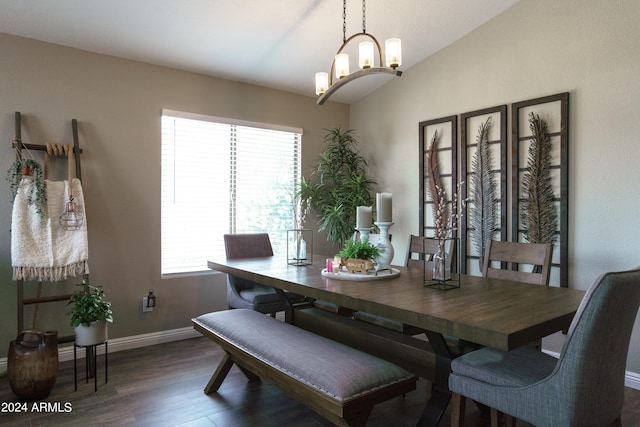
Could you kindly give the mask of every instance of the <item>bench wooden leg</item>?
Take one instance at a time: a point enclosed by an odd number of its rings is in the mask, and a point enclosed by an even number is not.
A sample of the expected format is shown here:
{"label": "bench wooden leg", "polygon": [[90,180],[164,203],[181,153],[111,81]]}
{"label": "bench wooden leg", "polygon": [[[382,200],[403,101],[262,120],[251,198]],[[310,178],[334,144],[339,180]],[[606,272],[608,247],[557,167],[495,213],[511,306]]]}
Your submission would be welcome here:
{"label": "bench wooden leg", "polygon": [[248,378],[249,382],[257,382],[261,380],[259,376],[255,375],[254,373],[240,365],[241,364],[237,364],[238,368],[242,371],[247,378]]}
{"label": "bench wooden leg", "polygon": [[204,390],[205,394],[209,394],[217,391],[226,377],[230,369],[234,363],[229,353],[225,352],[224,356],[222,360],[206,386]]}
{"label": "bench wooden leg", "polygon": [[[210,394],[217,391],[226,377],[229,371],[234,364],[235,363],[231,355],[226,351],[222,360],[206,386],[204,390],[205,394]],[[241,371],[243,372],[250,382],[260,381],[261,378],[239,364],[236,364]]]}
{"label": "bench wooden leg", "polygon": [[365,427],[369,416],[373,408],[372,406],[365,406],[367,407],[362,407],[356,412],[350,413],[344,415],[344,425],[350,427]]}

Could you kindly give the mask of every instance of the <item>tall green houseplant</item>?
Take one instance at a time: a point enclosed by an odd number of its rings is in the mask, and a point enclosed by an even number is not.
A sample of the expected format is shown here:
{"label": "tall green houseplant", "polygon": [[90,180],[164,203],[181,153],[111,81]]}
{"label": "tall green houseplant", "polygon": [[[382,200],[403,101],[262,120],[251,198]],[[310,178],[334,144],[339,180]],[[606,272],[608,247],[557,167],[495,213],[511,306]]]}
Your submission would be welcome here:
{"label": "tall green houseplant", "polygon": [[367,175],[367,161],[356,149],[358,142],[352,129],[343,130],[339,127],[328,129],[324,141],[327,145],[309,179],[302,178],[299,193],[302,201],[307,201],[320,220],[320,230],[326,232],[327,240],[342,247],[345,241],[351,237],[355,227],[357,206],[370,206],[374,203],[371,189],[377,183]]}

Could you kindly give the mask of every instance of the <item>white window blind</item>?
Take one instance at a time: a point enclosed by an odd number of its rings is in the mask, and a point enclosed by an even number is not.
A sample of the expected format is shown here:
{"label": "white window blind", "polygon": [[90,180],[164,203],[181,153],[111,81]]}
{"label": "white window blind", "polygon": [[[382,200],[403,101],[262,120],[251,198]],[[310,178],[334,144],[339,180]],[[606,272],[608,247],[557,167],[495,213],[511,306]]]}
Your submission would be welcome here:
{"label": "white window blind", "polygon": [[275,252],[286,252],[286,230],[293,227],[292,196],[300,180],[301,130],[257,123],[252,123],[167,110],[163,110],[162,119],[161,271],[163,275],[191,272],[207,271],[207,259],[225,257],[223,237],[224,233],[268,232]]}

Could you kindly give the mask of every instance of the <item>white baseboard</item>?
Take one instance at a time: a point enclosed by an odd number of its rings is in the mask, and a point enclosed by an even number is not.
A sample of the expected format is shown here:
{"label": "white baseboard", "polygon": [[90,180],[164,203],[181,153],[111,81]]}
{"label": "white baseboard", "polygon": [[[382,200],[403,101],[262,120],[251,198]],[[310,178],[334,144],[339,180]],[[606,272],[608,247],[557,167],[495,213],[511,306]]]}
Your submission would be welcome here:
{"label": "white baseboard", "polygon": [[[108,342],[109,353],[175,341],[203,336],[191,327],[185,327],[176,329],[126,337],[111,339]],[[73,345],[59,347],[58,353],[60,362],[65,361],[73,360]],[[4,373],[7,368],[7,358],[0,358],[0,373]],[[104,346],[100,346],[96,349],[98,354],[104,354]],[[85,351],[77,351],[78,358],[84,358]]]}
{"label": "white baseboard", "polygon": [[[113,339],[109,340],[109,353],[175,341],[198,337],[202,335],[190,327],[186,327],[176,329],[132,336]],[[640,373],[626,371],[625,376],[625,386],[638,390],[640,390]],[[73,359],[73,346],[59,347],[59,361],[67,361]],[[0,358],[0,377],[6,373],[7,365],[7,358]],[[558,359],[560,353],[543,350],[546,353]],[[104,346],[98,346],[98,354],[104,354]],[[84,358],[84,351],[77,352],[79,358]]]}
{"label": "white baseboard", "polygon": [[626,371],[625,380],[625,386],[638,390],[640,390],[640,374],[638,373],[633,372],[629,371]]}

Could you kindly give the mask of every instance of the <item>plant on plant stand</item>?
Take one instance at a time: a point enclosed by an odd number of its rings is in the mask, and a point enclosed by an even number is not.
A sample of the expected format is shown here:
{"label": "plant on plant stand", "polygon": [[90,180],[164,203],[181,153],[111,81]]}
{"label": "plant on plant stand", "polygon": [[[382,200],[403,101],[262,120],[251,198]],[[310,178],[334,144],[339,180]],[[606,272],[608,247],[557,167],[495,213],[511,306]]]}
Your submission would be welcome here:
{"label": "plant on plant stand", "polygon": [[25,158],[18,158],[12,164],[7,172],[6,179],[10,186],[13,201],[18,193],[18,190],[24,178],[31,179],[33,182],[30,188],[27,198],[27,203],[35,206],[36,211],[41,218],[44,218],[47,207],[47,198],[46,187],[43,170],[39,163],[34,160]]}
{"label": "plant on plant stand", "polygon": [[352,129],[344,130],[339,127],[328,130],[324,140],[328,145],[318,160],[317,165],[308,181],[302,178],[299,191],[300,197],[303,202],[308,202],[311,207],[318,215],[320,222],[320,231],[326,231],[328,241],[340,247],[351,237],[356,221],[356,207],[361,206],[370,206],[374,203],[370,189],[377,183],[367,175],[367,160],[355,150],[357,140]]}
{"label": "plant on plant stand", "polygon": [[113,314],[111,308],[111,302],[104,300],[105,295],[102,286],[93,286],[85,279],[82,284],[76,285],[82,288],[75,291],[69,299],[68,305],[73,305],[72,309],[66,314],[70,316],[70,323],[74,328],[76,336],[76,344],[80,346],[87,346],[101,343],[107,341],[107,322],[113,322]]}

